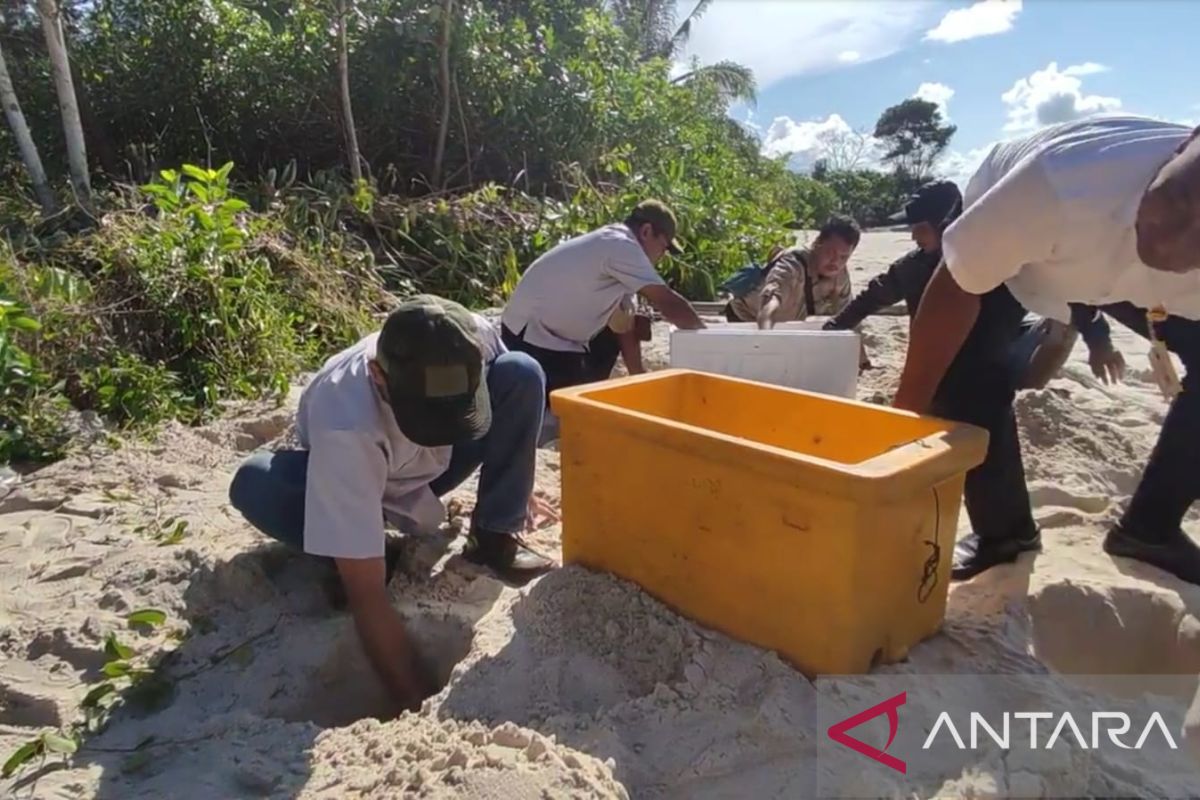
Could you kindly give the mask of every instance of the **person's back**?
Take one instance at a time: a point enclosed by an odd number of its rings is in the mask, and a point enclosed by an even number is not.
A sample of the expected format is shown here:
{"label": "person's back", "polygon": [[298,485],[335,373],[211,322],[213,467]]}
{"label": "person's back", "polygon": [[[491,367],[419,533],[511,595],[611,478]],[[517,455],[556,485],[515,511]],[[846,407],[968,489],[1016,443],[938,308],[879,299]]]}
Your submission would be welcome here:
{"label": "person's back", "polygon": [[605,327],[624,299],[648,284],[662,282],[628,226],[618,222],[560,243],[534,261],[525,272],[505,307],[502,318],[504,326],[533,345],[568,352],[582,352],[590,340]]}
{"label": "person's back", "polygon": [[688,331],[705,327],[689,302],[666,284],[654,267],[666,254],[683,252],[675,236],[679,224],[672,210],[661,201],[649,199],[639,202],[621,224],[612,224],[561,243],[534,261],[521,278],[502,314],[502,338],[508,349],[529,354],[542,366],[546,376],[547,403],[553,391],[609,377],[619,353],[631,375],[644,371],[637,329],[645,326],[624,324],[639,298],[646,301],[670,323]]}
{"label": "person's back", "polygon": [[964,195],[964,214],[945,232],[945,255],[951,271],[966,290],[981,294],[1003,280],[1029,310],[1065,322],[1070,318],[1066,301],[1099,306],[1119,298],[1150,307],[1170,299],[1175,307],[1200,308],[1200,277],[1157,272],[1139,261],[1134,223],[1142,190],[1192,131],[1185,126],[1131,116],[1107,116],[1058,124],[1021,139],[996,145],[972,178]]}

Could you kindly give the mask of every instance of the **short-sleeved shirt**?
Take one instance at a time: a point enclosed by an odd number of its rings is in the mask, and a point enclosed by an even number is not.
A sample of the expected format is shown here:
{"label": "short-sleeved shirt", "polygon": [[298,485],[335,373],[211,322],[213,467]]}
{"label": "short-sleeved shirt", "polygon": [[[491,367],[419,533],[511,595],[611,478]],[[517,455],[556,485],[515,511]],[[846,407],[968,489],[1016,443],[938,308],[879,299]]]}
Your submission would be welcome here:
{"label": "short-sleeved shirt", "polygon": [[1171,274],[1149,268],[1137,256],[1135,222],[1141,196],[1159,169],[1192,132],[1189,127],[1137,117],[1114,116],[1094,118],[1052,126],[1027,137],[995,146],[967,185],[962,216],[944,233],[943,250],[948,268],[963,290],[980,295],[1004,283],[1027,309],[1067,324],[1071,319],[1068,303],[1095,305],[1128,301],[1144,309],[1163,304],[1171,314],[1200,320],[1200,273]]}
{"label": "short-sleeved shirt", "polygon": [[[781,300],[777,319],[788,321],[805,319],[809,316],[804,287],[806,267],[812,256],[807,249],[795,247],[784,251],[772,262],[760,288],[732,301],[731,306],[738,318],[747,321],[755,320],[762,307],[773,297]],[[848,271],[843,269],[833,276],[812,277],[813,316],[834,316],[851,301],[852,287]]]}
{"label": "short-sleeved shirt", "polygon": [[535,260],[520,279],[502,315],[502,322],[511,331],[532,345],[556,351],[584,352],[589,341],[607,325],[624,300],[647,286],[664,284],[631,230],[624,223],[607,226],[561,243]]}
{"label": "short-sleeved shirt", "polygon": [[[400,432],[391,409],[370,377],[367,363],[374,357],[378,333],[372,334],[330,358],[301,393],[296,428],[302,445],[309,451],[305,498],[304,550],[311,554],[341,558],[371,558],[384,556],[384,516],[399,527],[419,532],[436,530],[445,517],[445,508],[428,485],[449,467],[451,447],[418,447]],[[485,364],[495,360],[505,349],[495,328],[484,318],[474,314],[485,353]]]}

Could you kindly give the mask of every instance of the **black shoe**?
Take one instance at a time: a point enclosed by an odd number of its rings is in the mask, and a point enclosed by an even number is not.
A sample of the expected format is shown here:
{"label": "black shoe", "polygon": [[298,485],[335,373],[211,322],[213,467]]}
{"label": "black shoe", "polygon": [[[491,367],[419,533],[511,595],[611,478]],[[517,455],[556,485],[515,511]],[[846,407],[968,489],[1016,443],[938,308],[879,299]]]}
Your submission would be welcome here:
{"label": "black shoe", "polygon": [[1041,536],[1039,530],[1030,537],[1023,539],[1008,538],[995,540],[989,539],[981,539],[975,532],[957,542],[954,549],[951,579],[957,581],[967,580],[997,565],[1014,562],[1022,552],[1041,550]]}
{"label": "black shoe", "polygon": [[1200,547],[1180,529],[1161,541],[1152,541],[1139,537],[1118,525],[1109,530],[1104,543],[1104,551],[1113,556],[1130,558],[1149,564],[1167,572],[1184,581],[1200,586]]}
{"label": "black shoe", "polygon": [[556,566],[553,561],[530,548],[519,536],[475,529],[469,535],[463,551],[464,558],[473,563],[488,567],[502,574],[517,574],[526,577],[552,569]]}

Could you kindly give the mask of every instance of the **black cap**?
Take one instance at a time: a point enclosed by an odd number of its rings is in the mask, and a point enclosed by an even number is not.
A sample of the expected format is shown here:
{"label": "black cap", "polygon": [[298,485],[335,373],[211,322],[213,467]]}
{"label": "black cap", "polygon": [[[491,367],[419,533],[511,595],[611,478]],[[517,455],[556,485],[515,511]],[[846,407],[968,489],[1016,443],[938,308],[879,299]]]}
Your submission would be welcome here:
{"label": "black cap", "polygon": [[898,224],[914,225],[925,222],[938,227],[961,206],[961,194],[957,186],[951,181],[940,180],[927,183],[922,186],[910,197],[903,210],[889,217],[889,221]]}
{"label": "black cap", "polygon": [[405,301],[389,315],[378,338],[375,359],[386,378],[388,401],[401,432],[415,444],[426,447],[447,446],[476,440],[486,435],[491,423],[491,406],[483,371],[484,353],[474,316],[461,305],[433,295],[419,295]]}

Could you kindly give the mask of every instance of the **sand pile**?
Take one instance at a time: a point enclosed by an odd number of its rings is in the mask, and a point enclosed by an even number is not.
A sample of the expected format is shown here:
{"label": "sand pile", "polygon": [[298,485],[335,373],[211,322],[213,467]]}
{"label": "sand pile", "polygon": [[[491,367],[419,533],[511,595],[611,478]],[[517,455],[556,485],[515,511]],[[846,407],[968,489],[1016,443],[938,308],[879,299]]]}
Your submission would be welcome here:
{"label": "sand pile", "polygon": [[[285,409],[252,408],[203,430],[170,427],[155,441],[74,457],[18,482],[0,483],[0,757],[46,728],[65,726],[81,718],[80,702],[104,677],[109,633],[155,669],[154,691],[131,698],[104,732],[90,736],[68,767],[55,755],[0,784],[0,796],[136,798],[321,797],[812,797],[817,782],[889,796],[876,779],[818,762],[819,706],[857,711],[877,700],[822,679],[813,684],[771,654],[693,624],[627,583],[572,566],[518,589],[461,560],[461,525],[473,502],[473,484],[459,490],[453,514],[441,535],[405,539],[405,560],[390,589],[425,657],[444,684],[419,713],[380,723],[389,703],[357,645],[351,618],[330,606],[328,568],[271,544],[248,528],[226,504],[229,475],[247,451],[288,441],[291,414]],[[1082,344],[1060,378],[1017,402],[1030,480],[1046,552],[953,588],[945,630],[913,650],[907,662],[878,670],[879,679],[947,674],[933,700],[972,698],[999,704],[976,674],[1037,675],[1035,702],[1183,712],[1196,696],[1200,670],[1200,592],[1150,568],[1109,559],[1098,548],[1105,527],[1132,489],[1165,407],[1145,375],[1136,371],[1126,387],[1103,387],[1090,377]],[[927,797],[1047,796],[1083,784],[1091,796],[1189,796],[1200,779],[1177,777],[1188,757],[1130,765],[1056,753],[1050,761],[949,759],[918,794]],[[884,318],[867,323],[875,367],[859,383],[862,399],[887,399],[902,363],[906,320]],[[859,248],[856,285],[904,250],[900,235],[872,233]],[[558,500],[558,453],[540,452],[537,483],[551,503]],[[1119,676],[1175,673],[1149,697]],[[127,615],[144,607],[162,609],[167,621],[151,629],[127,624]],[[1144,364],[1144,345],[1123,335],[1117,339],[1132,367]],[[666,333],[659,329],[647,363],[665,366]],[[556,552],[558,531],[550,528],[536,540]],[[1200,698],[1192,719],[1200,727]]]}

